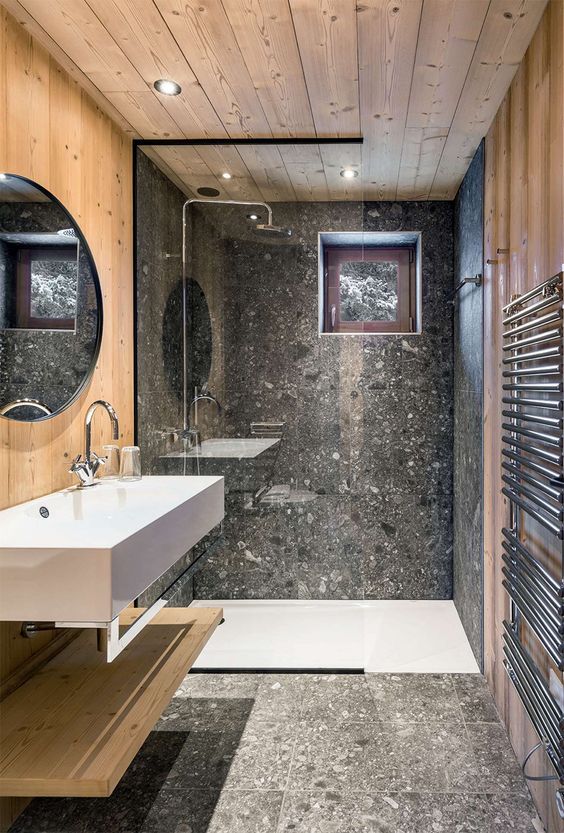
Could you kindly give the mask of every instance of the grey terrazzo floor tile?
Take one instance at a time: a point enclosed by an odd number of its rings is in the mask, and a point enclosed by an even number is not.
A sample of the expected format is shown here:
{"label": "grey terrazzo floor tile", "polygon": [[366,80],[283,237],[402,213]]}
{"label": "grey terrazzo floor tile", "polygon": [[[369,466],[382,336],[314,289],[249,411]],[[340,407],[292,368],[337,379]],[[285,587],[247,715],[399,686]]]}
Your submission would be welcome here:
{"label": "grey terrazzo floor tile", "polygon": [[299,732],[295,747],[288,785],[290,789],[307,790],[325,789],[334,790],[356,790],[366,792],[376,788],[378,773],[371,764],[374,758],[374,743],[373,726],[358,724],[347,726],[345,733],[341,727],[329,727],[325,725],[309,726],[304,724]]}
{"label": "grey terrazzo floor tile", "polygon": [[252,673],[230,673],[226,674],[204,673],[189,673],[184,679],[174,697],[223,698],[237,698],[237,699],[254,697],[259,686],[260,676]]}
{"label": "grey terrazzo floor tile", "polygon": [[483,723],[467,724],[467,730],[472,750],[479,768],[483,792],[502,795],[511,794],[527,795],[527,787],[519,765],[512,749],[504,727],[500,724]]}
{"label": "grey terrazzo floor tile", "polygon": [[191,735],[187,730],[175,730],[164,733],[159,731],[152,731],[126,771],[118,786],[118,789],[140,790],[147,794],[154,793],[160,789],[165,783],[176,763],[185,753],[186,746]]}
{"label": "grey terrazzo floor tile", "polygon": [[169,772],[166,782],[166,788],[191,789],[220,789],[224,786],[226,778],[240,743],[242,730],[231,729],[225,730],[220,729],[206,730],[200,729],[190,732],[189,739]]}
{"label": "grey terrazzo floor tile", "polygon": [[140,833],[147,817],[159,793],[159,788],[146,790],[139,788],[131,789],[120,785],[109,798],[46,799],[34,800],[12,829],[22,833],[109,833]]}
{"label": "grey terrazzo floor tile", "polygon": [[239,742],[238,747],[225,781],[225,789],[245,789],[278,790],[286,788],[298,727],[298,723],[283,721],[262,721],[246,726]]}
{"label": "grey terrazzo floor tile", "polygon": [[174,790],[163,790],[151,810],[144,823],[140,833],[273,833],[276,829],[282,802],[283,793],[276,791],[226,791],[222,792],[197,790],[186,791]]}
{"label": "grey terrazzo floor tile", "polygon": [[470,723],[486,722],[491,723],[499,723],[500,719],[495,704],[484,677],[480,674],[454,674],[452,680],[464,719]]}
{"label": "grey terrazzo floor tile", "polygon": [[479,792],[481,788],[480,776],[474,756],[469,747],[464,726],[456,723],[448,724],[438,722],[433,724],[402,724],[384,725],[380,745],[386,744],[392,751],[391,756],[392,767],[384,770],[381,780],[387,790],[396,790],[465,793]]}
{"label": "grey terrazzo floor tile", "polygon": [[479,792],[481,788],[480,773],[468,742],[463,724],[442,725],[406,724],[377,724],[363,723],[337,727],[324,725],[304,726],[297,739],[289,780],[289,788],[300,790],[330,789],[369,792],[373,790],[455,792]]}
{"label": "grey terrazzo floor tile", "polygon": [[114,833],[137,833],[141,830],[144,823],[158,794],[158,790],[146,790],[136,789],[128,790],[120,787],[109,798],[89,799],[76,799],[77,808],[74,817],[79,826],[75,829],[80,833],[106,833],[110,831]]}
{"label": "grey terrazzo floor tile", "polygon": [[382,674],[366,674],[367,683],[374,698],[377,713],[380,719],[386,721],[413,723],[443,721],[454,723],[463,721],[460,704],[450,674]]}
{"label": "grey terrazzo floor tile", "polygon": [[487,833],[537,833],[544,829],[542,823],[539,818],[530,795],[485,795],[484,800],[487,810]]}
{"label": "grey terrazzo floor tile", "polygon": [[[392,793],[379,795],[375,793],[352,796],[330,791],[322,793],[287,793],[280,821],[279,832],[294,831],[298,833],[354,833],[414,833],[424,830],[419,806],[415,812],[412,806],[415,795],[406,797]],[[469,826],[464,829],[464,833],[483,829]]]}
{"label": "grey terrazzo floor tile", "polygon": [[304,721],[313,722],[320,722],[328,725],[355,722],[361,723],[365,721],[371,722],[378,719],[371,694],[364,675],[332,674],[325,675],[307,675],[304,682],[304,701],[302,714]]}
{"label": "grey terrazzo floor tile", "polygon": [[327,790],[314,792],[288,791],[285,796],[279,825],[278,833],[378,833],[389,832],[400,833],[398,806],[394,796],[372,794],[352,795],[336,790]]}
{"label": "grey terrazzo floor tile", "polygon": [[[227,729],[234,726],[246,726],[253,722],[267,720],[298,720],[301,714],[304,680],[303,675],[283,674],[254,675],[252,686],[248,680],[248,675],[230,675],[236,677],[245,677],[239,683],[214,689],[204,680],[197,679],[194,685],[178,691],[155,728],[159,731],[167,731],[197,729]],[[193,676],[203,678],[216,675],[202,674]]]}
{"label": "grey terrazzo floor tile", "polygon": [[252,711],[259,684],[258,674],[216,674],[194,673],[186,676],[170,704],[155,727],[158,730],[216,729],[246,723]]}
{"label": "grey terrazzo floor tile", "polygon": [[419,675],[191,674],[186,678],[158,726],[160,731],[152,732],[110,799],[35,799],[14,824],[10,833],[264,833],[537,833],[535,810],[503,727],[498,721],[485,683],[481,675]]}
{"label": "grey terrazzo floor tile", "polygon": [[191,732],[182,750],[168,774],[165,787],[175,789],[285,789],[298,725],[286,722],[259,721],[249,726],[233,727],[210,731],[198,730]]}
{"label": "grey terrazzo floor tile", "polygon": [[289,791],[285,797],[277,833],[370,833],[510,833],[534,833],[533,820],[535,813],[531,801],[515,804],[513,799],[497,799],[481,795],[457,795],[418,793],[376,793],[351,795],[336,791],[305,792]]}
{"label": "grey terrazzo floor tile", "polygon": [[224,698],[174,697],[156,725],[155,730],[159,732],[185,731],[197,729],[204,730],[220,730],[233,726],[245,725],[250,719],[255,703],[254,698],[240,698],[232,697]]}
{"label": "grey terrazzo floor tile", "polygon": [[264,674],[259,676],[258,686],[250,716],[251,720],[286,720],[298,720],[303,709],[304,691],[307,680],[306,674]]}
{"label": "grey terrazzo floor tile", "polygon": [[76,815],[76,801],[72,799],[41,798],[33,800],[10,828],[10,833],[77,833],[80,829],[80,820]]}

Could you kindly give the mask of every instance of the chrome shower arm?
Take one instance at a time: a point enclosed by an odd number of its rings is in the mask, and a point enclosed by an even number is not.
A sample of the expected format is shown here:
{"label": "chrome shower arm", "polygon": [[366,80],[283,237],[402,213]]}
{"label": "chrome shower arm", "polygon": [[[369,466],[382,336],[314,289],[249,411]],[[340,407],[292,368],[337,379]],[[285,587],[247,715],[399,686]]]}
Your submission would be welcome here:
{"label": "chrome shower arm", "polygon": [[194,203],[201,204],[242,205],[240,206],[262,206],[267,210],[268,218],[268,225],[272,227],[272,222],[273,214],[271,206],[264,202],[231,200],[204,199],[198,198],[191,198],[184,203],[183,208],[183,220],[185,223],[187,207]]}

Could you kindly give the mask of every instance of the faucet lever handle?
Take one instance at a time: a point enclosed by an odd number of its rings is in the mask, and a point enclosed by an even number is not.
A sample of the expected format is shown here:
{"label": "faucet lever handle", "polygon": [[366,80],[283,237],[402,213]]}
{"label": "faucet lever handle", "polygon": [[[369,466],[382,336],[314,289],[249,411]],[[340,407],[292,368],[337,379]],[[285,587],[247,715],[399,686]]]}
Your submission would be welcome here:
{"label": "faucet lever handle", "polygon": [[95,475],[99,467],[105,465],[106,461],[106,458],[98,455],[96,452],[92,451],[91,454],[90,466],[92,471],[92,475]]}
{"label": "faucet lever handle", "polygon": [[73,460],[69,469],[69,473],[73,473],[77,471],[79,467],[84,465],[80,452]]}
{"label": "faucet lever handle", "polygon": [[91,469],[88,463],[82,459],[80,453],[73,461],[68,471],[71,474],[76,474],[81,485],[87,485],[90,481],[92,477]]}

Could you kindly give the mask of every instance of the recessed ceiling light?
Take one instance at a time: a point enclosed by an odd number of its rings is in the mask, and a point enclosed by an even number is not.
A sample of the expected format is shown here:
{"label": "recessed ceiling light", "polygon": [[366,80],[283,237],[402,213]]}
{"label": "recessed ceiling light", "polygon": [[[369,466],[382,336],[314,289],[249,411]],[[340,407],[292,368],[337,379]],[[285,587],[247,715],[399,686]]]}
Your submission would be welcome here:
{"label": "recessed ceiling light", "polygon": [[228,172],[223,172],[221,175],[222,178],[226,180],[230,180],[232,177],[232,175]]}
{"label": "recessed ceiling light", "polygon": [[354,170],[350,168],[346,168],[346,169],[341,170],[340,174],[343,178],[348,179],[350,179],[358,177],[358,171]]}
{"label": "recessed ceiling light", "polygon": [[255,213],[252,213],[247,215],[247,218],[253,221],[256,221],[260,219],[260,215],[259,215]]}
{"label": "recessed ceiling light", "polygon": [[181,90],[181,86],[177,83],[171,80],[165,79],[159,79],[154,82],[154,88],[160,93],[165,95],[174,96],[180,94]]}

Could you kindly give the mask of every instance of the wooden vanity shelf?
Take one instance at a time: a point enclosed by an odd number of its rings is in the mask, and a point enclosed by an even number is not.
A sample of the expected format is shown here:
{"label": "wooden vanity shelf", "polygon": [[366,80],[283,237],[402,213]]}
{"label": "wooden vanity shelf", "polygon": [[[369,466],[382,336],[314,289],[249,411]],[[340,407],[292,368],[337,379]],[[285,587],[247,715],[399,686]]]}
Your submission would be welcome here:
{"label": "wooden vanity shelf", "polygon": [[[222,608],[164,608],[111,664],[105,663],[105,655],[96,651],[96,632],[86,630],[35,675],[0,703],[0,796],[110,796],[116,786],[222,618]],[[123,625],[129,624],[143,609],[130,608],[122,616]]]}

